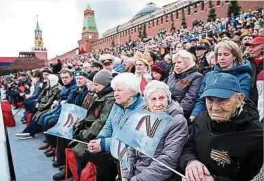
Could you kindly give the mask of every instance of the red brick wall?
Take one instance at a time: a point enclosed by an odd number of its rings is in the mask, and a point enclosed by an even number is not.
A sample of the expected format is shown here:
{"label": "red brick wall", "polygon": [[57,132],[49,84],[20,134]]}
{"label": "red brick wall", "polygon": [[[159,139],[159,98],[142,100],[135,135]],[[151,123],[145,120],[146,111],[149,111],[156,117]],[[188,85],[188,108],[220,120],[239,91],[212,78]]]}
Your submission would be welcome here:
{"label": "red brick wall", "polygon": [[57,61],[57,59],[61,59],[62,60],[67,59],[71,59],[76,57],[76,49],[78,48],[74,49],[62,55],[56,57],[50,60],[49,59],[49,63],[56,63]]}
{"label": "red brick wall", "polygon": [[[188,29],[192,27],[192,22],[195,20],[203,20],[203,21],[208,19],[209,7],[209,1],[204,2],[204,9],[205,10],[201,11],[201,5],[199,2],[197,5],[197,13],[195,13],[191,8],[191,12],[188,16],[187,10],[187,6],[184,10],[187,25]],[[172,21],[171,20],[171,14],[168,14],[168,20],[166,23],[166,16],[167,15],[163,16],[163,22],[161,25],[161,17],[158,18],[159,23],[157,26],[156,22],[156,18],[154,21],[154,27],[152,26],[152,22],[151,20],[150,27],[149,29],[148,21],[146,25],[147,31],[147,35],[150,36],[155,36],[159,30],[160,28],[170,30]],[[246,12],[251,9],[255,9],[255,7],[259,7],[263,6],[263,2],[261,1],[238,1],[242,11]],[[217,1],[211,1],[214,5],[216,12],[217,18],[220,18],[227,17],[228,4],[227,4],[222,0],[219,6],[216,5]],[[103,49],[111,46],[112,39],[105,41],[101,39],[96,42],[93,42],[91,45],[92,50]],[[133,30],[133,33],[129,35],[119,37],[114,39],[115,44],[123,44],[127,41],[129,40],[129,36],[130,36],[132,41],[133,40],[138,39],[138,28],[136,28],[137,30],[135,33]],[[182,14],[181,10],[179,10],[178,15],[178,19],[176,19],[176,12],[173,16],[174,23],[176,28],[182,27],[181,26]],[[108,39],[107,37],[103,39]]]}

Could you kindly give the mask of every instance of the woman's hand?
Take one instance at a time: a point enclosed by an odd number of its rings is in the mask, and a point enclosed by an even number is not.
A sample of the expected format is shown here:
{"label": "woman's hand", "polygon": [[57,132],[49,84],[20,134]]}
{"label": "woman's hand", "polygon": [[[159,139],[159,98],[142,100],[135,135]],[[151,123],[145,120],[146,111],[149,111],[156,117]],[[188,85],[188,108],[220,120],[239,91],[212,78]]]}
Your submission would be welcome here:
{"label": "woman's hand", "polygon": [[89,152],[93,153],[97,153],[102,151],[100,143],[101,139],[97,139],[95,140],[91,140],[88,144],[88,148]]}
{"label": "woman's hand", "polygon": [[[205,165],[200,162],[196,160],[189,162],[185,170],[185,174],[187,181],[211,181],[215,180],[210,176],[210,173],[206,167]],[[213,180],[208,180],[212,178]]]}

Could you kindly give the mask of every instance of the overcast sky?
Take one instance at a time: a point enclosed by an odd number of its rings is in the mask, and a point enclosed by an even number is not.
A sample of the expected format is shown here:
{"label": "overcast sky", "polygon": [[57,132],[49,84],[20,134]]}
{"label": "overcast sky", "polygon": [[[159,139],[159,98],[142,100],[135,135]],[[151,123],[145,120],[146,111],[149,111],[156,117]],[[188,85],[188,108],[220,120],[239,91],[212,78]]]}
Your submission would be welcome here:
{"label": "overcast sky", "polygon": [[[34,46],[34,30],[36,26],[36,16],[37,14],[40,27],[43,32],[44,45],[48,51],[48,57],[49,59],[78,47],[78,41],[81,37],[81,33],[83,24],[83,13],[88,3],[95,11],[95,17],[100,36],[108,29],[129,21],[136,13],[150,2],[150,0],[81,0],[0,0],[0,57],[14,57],[18,56],[19,51],[31,51]],[[152,0],[157,6],[161,7],[177,0]]]}

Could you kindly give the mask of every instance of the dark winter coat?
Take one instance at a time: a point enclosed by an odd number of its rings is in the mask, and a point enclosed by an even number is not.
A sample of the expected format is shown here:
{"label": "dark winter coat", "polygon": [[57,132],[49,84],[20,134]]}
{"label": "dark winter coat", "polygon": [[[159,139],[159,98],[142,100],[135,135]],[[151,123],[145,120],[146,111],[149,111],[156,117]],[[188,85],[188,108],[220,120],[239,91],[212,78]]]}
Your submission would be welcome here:
{"label": "dark winter coat", "polygon": [[59,99],[60,89],[61,88],[59,84],[56,85],[51,88],[52,89],[46,90],[46,95],[44,95],[40,101],[39,105],[38,103],[37,111],[34,115],[32,119],[32,120],[37,121],[38,121],[38,120],[42,114],[43,114],[49,110],[54,100],[58,100]]}
{"label": "dark winter coat", "polygon": [[198,70],[196,66],[180,74],[176,74],[175,72],[169,76],[167,83],[167,84],[170,88],[170,90],[172,94],[172,99],[180,103],[180,104],[183,109],[185,118],[188,119],[191,113],[195,103],[202,79],[202,74],[198,72]]}
{"label": "dark winter coat", "polygon": [[188,141],[185,145],[180,160],[180,165],[182,170],[185,170],[188,163],[192,160],[197,160],[203,163],[209,170],[209,171],[216,181],[249,181],[258,173],[263,163],[263,134],[262,125],[258,120],[258,113],[255,107],[250,104],[245,104],[241,113],[227,122],[217,123],[211,120],[207,112],[201,114],[195,118],[195,123],[190,126],[190,136]]}

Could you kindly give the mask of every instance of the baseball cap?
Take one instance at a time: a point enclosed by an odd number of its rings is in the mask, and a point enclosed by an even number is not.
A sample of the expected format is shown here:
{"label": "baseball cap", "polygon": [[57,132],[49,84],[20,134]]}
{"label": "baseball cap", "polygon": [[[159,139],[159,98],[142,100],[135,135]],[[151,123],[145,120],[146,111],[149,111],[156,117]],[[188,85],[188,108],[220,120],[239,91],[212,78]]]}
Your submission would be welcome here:
{"label": "baseball cap", "polygon": [[212,76],[209,80],[208,80],[203,93],[201,96],[201,98],[208,97],[215,97],[224,98],[226,99],[231,97],[235,94],[233,93],[241,93],[241,89],[240,84],[237,78],[234,76],[230,74],[226,73],[217,73],[213,75]]}

